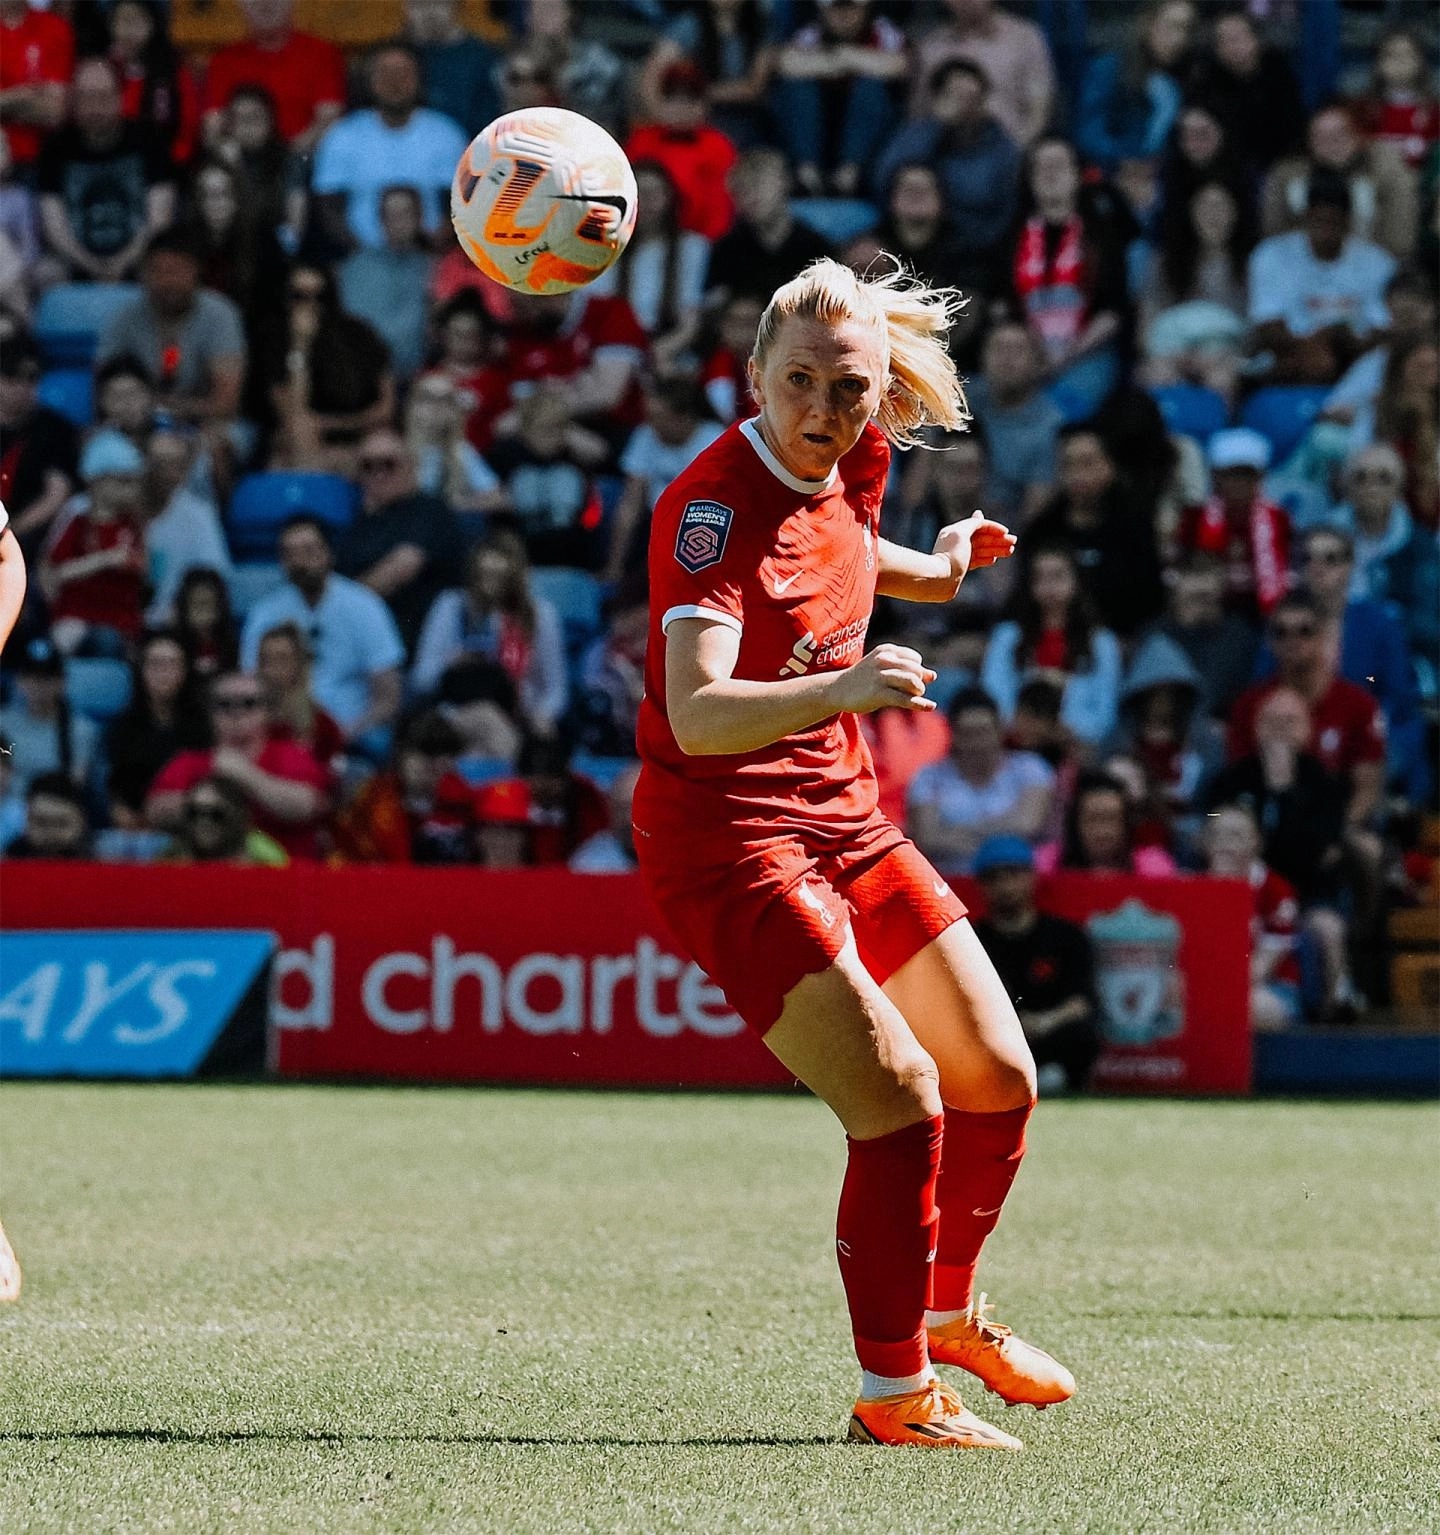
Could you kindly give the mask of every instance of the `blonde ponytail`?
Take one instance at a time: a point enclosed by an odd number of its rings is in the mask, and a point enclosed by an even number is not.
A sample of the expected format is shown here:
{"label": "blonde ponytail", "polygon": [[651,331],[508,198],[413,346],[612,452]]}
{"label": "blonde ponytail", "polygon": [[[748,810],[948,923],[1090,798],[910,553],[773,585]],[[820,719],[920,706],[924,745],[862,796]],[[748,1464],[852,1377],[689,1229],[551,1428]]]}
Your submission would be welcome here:
{"label": "blonde ponytail", "polygon": [[882,325],[887,343],[888,376],[875,422],[894,445],[908,447],[922,443],[921,432],[931,426],[962,431],[970,419],[963,386],[946,346],[946,336],[966,301],[957,289],[930,287],[908,272],[894,257],[896,269],[876,277],[859,278],[851,269],[826,257],[813,262],[775,293],[761,317],[754,350],[756,364],[761,367],[784,319],[799,316],[833,324],[847,319]]}

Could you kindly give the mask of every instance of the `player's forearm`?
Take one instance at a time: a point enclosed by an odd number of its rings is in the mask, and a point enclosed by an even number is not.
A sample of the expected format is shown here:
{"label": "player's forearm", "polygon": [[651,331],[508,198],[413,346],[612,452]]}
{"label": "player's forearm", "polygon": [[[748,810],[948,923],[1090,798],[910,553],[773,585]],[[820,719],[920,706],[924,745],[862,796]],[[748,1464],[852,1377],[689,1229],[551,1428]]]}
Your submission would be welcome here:
{"label": "player's forearm", "polygon": [[735,754],[759,750],[790,735],[809,728],[840,712],[835,690],[843,671],[769,682],[724,678],[703,685],[682,702],[670,701],[670,725],[681,750],[692,756]]}
{"label": "player's forearm", "polygon": [[947,554],[925,553],[884,542],[882,547],[881,570],[877,585],[877,594],[910,601],[935,603],[953,600],[958,591],[964,575]]}

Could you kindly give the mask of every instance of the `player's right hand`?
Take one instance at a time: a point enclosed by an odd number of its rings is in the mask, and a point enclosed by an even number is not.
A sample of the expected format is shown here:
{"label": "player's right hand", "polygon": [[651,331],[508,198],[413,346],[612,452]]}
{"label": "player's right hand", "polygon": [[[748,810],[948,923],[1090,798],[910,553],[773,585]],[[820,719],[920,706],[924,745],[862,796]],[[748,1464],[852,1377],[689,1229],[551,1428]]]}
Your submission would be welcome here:
{"label": "player's right hand", "polygon": [[900,707],[928,712],[935,709],[935,702],[924,697],[925,686],[936,678],[936,673],[925,665],[919,653],[908,647],[888,643],[877,646],[854,665],[838,675],[836,689],[841,710],[858,713],[870,713],[886,707]]}

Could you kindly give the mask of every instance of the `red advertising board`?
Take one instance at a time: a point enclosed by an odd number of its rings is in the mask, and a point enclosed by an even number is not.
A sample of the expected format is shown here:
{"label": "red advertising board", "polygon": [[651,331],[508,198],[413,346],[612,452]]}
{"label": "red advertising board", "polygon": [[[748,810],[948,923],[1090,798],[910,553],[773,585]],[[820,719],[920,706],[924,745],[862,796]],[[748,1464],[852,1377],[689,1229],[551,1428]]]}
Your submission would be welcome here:
{"label": "red advertising board", "polygon": [[[298,866],[284,870],[32,864],[7,876],[3,916],[7,928],[268,928],[280,939],[272,990],[273,1061],[281,1075],[644,1085],[767,1086],[788,1078],[699,970],[676,954],[634,876],[577,876],[566,872]],[[1048,908],[1087,925],[1097,949],[1107,1045],[1096,1084],[1121,1091],[1246,1092],[1251,1078],[1248,1009],[1249,892],[1243,885],[1203,880],[1145,881],[1068,876],[1051,879],[1042,893]]]}

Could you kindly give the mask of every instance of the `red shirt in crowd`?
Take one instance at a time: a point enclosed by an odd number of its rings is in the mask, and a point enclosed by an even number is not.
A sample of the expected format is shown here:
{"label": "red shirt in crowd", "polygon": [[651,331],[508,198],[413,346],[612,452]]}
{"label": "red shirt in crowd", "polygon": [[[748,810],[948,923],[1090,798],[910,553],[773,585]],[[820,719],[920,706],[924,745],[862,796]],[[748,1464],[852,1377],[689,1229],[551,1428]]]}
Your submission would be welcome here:
{"label": "red shirt in crowd", "polygon": [[[66,83],[71,79],[74,57],[74,37],[69,23],[57,15],[31,8],[15,26],[0,25],[0,91],[42,82]],[[43,131],[28,124],[6,122],[4,130],[9,142],[12,159],[19,166],[35,161],[44,135]]]}
{"label": "red shirt in crowd", "polygon": [[1268,614],[1287,591],[1292,535],[1289,515],[1281,506],[1257,496],[1250,506],[1237,512],[1223,504],[1217,497],[1202,505],[1184,508],[1177,540],[1183,549],[1213,554],[1224,560],[1230,597],[1233,604]]}
{"label": "red shirt in crowd", "polygon": [[135,636],[142,628],[147,564],[142,533],[136,522],[118,518],[101,523],[84,514],[73,517],[63,528],[46,557],[47,565],[58,567],[87,555],[119,549],[130,557],[126,564],[63,583],[50,605],[52,620],[68,618],[111,628],[126,636]]}
{"label": "red shirt in crowd", "polygon": [[123,118],[129,122],[140,122],[143,126],[154,127],[157,122],[174,123],[174,133],[170,143],[170,155],[173,162],[180,165],[188,164],[193,156],[198,140],[200,116],[200,91],[194,75],[183,63],[175,67],[174,101],[159,100],[161,91],[169,92],[169,86],[158,87],[149,118],[144,116],[147,77],[142,66],[126,67],[116,63],[121,76]]}
{"label": "red shirt in crowd", "polygon": [[729,230],[735,212],[725,179],[739,156],[733,142],[719,130],[706,125],[692,131],[673,129],[656,124],[638,127],[627,140],[625,150],[631,160],[652,160],[662,165],[675,183],[678,201],[678,225],[683,230],[694,231],[713,241]]}
{"label": "red shirt in crowd", "polygon": [[1277,941],[1275,946],[1283,948],[1282,957],[1271,972],[1270,980],[1299,985],[1301,978],[1296,948],[1299,913],[1298,897],[1293,885],[1258,860],[1252,867],[1250,881],[1255,897],[1252,933],[1257,943],[1262,937]]}
{"label": "red shirt in crowd", "polygon": [[[584,291],[577,293],[564,323],[554,332],[518,327],[510,332],[500,367],[513,383],[546,379],[568,380],[583,372],[596,357],[609,349],[642,358],[648,349],[648,337],[630,305],[624,298],[597,296]],[[621,404],[609,416],[623,424],[638,425],[643,416],[643,398],[637,381]]]}
{"label": "red shirt in crowd", "polygon": [[239,85],[260,85],[275,98],[279,133],[288,143],[311,127],[317,108],[325,104],[343,105],[347,96],[344,57],[331,43],[303,32],[291,32],[281,48],[267,49],[248,39],[221,48],[211,61],[207,77],[205,103],[207,111],[224,109]]}
{"label": "red shirt in crowd", "polygon": [[[260,770],[273,776],[312,786],[327,796],[332,795],[335,787],[334,776],[307,749],[292,741],[267,740],[254,761]],[[273,838],[294,858],[314,859],[319,857],[318,822],[298,823],[278,820],[259,806],[251,804],[255,827]],[[150,796],[185,792],[212,773],[215,749],[182,751],[166,765],[151,785]]]}
{"label": "red shirt in crowd", "polygon": [[1359,123],[1366,134],[1373,139],[1393,144],[1405,157],[1412,168],[1419,168],[1431,147],[1440,137],[1440,104],[1433,100],[1416,100],[1407,103],[1377,100],[1360,104]]}
{"label": "red shirt in crowd", "polygon": [[[1347,777],[1357,764],[1384,761],[1386,732],[1384,716],[1374,697],[1367,690],[1336,676],[1319,699],[1310,703],[1312,734],[1308,749],[1333,774]],[[1256,752],[1255,718],[1263,702],[1282,683],[1273,680],[1249,689],[1237,699],[1231,714],[1228,738],[1228,755],[1234,760],[1249,756]]]}

